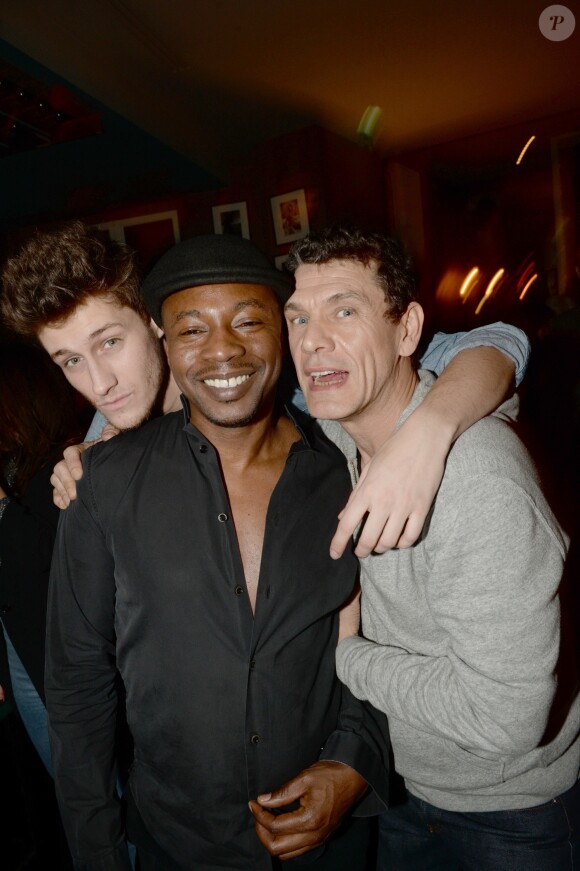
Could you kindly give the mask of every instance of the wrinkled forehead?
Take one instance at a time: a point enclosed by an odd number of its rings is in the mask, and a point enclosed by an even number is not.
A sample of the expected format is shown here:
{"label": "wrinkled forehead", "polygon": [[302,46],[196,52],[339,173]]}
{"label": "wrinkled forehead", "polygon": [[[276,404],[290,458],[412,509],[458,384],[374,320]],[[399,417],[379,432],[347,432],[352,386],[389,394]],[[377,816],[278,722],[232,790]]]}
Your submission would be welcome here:
{"label": "wrinkled forehead", "polygon": [[321,264],[303,264],[298,267],[295,273],[295,290],[286,304],[285,309],[292,310],[296,304],[309,300],[319,303],[336,295],[351,294],[371,300],[376,299],[380,300],[384,298],[383,292],[377,280],[377,268],[375,262],[366,265],[358,261],[350,260],[334,260]]}

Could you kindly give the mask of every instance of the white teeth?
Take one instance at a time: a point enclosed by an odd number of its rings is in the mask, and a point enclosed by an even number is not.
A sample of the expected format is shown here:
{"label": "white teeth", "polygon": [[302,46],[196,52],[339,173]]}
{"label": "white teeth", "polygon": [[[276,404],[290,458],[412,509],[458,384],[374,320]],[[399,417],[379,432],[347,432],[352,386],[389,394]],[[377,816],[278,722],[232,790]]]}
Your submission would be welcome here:
{"label": "white teeth", "polygon": [[[320,371],[315,373],[311,375],[312,379],[315,384],[319,383],[321,378],[330,375],[334,375],[339,374],[334,370],[326,370]],[[324,382],[327,383],[335,383],[333,382]]]}
{"label": "white teeth", "polygon": [[226,379],[208,379],[204,380],[205,384],[211,387],[223,389],[230,388],[240,385],[249,379],[250,375],[241,375]]}

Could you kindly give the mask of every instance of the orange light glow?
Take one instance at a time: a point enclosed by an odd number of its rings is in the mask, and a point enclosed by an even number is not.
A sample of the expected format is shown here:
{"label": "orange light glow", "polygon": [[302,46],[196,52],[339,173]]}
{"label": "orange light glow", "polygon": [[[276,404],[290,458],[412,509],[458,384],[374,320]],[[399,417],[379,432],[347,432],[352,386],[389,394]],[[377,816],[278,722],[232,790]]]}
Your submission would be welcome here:
{"label": "orange light glow", "polygon": [[505,273],[505,269],[502,268],[498,270],[489,283],[484,294],[477,307],[475,311],[476,316],[479,313],[485,302],[492,294],[494,289],[497,285]]}
{"label": "orange light glow", "polygon": [[460,297],[462,297],[464,302],[468,297],[477,282],[479,274],[479,267],[473,267],[466,276],[460,288],[459,293]]}
{"label": "orange light glow", "polygon": [[524,287],[519,297],[520,302],[524,297],[526,293],[529,288],[538,277],[538,273],[535,273],[528,281]]}
{"label": "orange light glow", "polygon": [[526,284],[534,270],[534,262],[532,261],[523,271],[519,278],[517,282],[517,287],[518,289],[522,287]]}
{"label": "orange light glow", "polygon": [[522,150],[517,160],[516,161],[516,165],[519,165],[523,159],[524,156],[526,152],[532,143],[535,139],[535,135],[532,135]]}

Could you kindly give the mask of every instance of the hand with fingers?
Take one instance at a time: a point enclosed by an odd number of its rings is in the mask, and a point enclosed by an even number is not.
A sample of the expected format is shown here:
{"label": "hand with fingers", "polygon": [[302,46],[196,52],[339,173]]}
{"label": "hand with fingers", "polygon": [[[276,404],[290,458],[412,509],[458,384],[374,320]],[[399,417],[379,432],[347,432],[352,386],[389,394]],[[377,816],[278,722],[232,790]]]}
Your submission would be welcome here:
{"label": "hand with fingers", "polygon": [[446,460],[452,441],[447,431],[428,427],[420,416],[414,413],[387,440],[366,465],[345,507],[338,517],[340,521],[330,547],[330,556],[338,559],[361,523],[354,553],[361,558],[373,552],[382,553],[391,548],[404,548],[412,546],[418,539],[442,479]]}
{"label": "hand with fingers", "polygon": [[[323,845],[337,828],[352,805],[363,796],[368,787],[366,781],[355,771],[347,765],[334,761],[318,761],[297,776],[269,794],[260,795],[257,801],[250,801],[249,806],[254,816],[257,835],[270,854],[284,860],[290,859]],[[298,808],[278,815],[271,813],[267,808],[278,809],[296,802],[300,803]]]}
{"label": "hand with fingers", "polygon": [[119,430],[109,422],[103,429],[101,437],[92,442],[83,442],[79,445],[71,445],[64,451],[62,460],[57,463],[52,472],[50,482],[53,487],[52,500],[57,508],[66,509],[73,500],[77,498],[77,483],[83,476],[83,469],[82,456],[86,449],[100,442],[105,442],[119,434]]}
{"label": "hand with fingers", "polygon": [[69,446],[64,450],[63,457],[54,467],[50,482],[53,487],[53,502],[59,509],[66,509],[76,497],[76,482],[80,480],[83,474],[82,461],[82,455],[85,450],[100,441],[105,441],[118,434],[119,430],[108,423],[103,429],[100,439]]}
{"label": "hand with fingers", "polygon": [[83,452],[95,442],[84,442],[77,445],[72,445],[66,448],[62,459],[55,466],[49,482],[53,485],[53,502],[59,509],[66,509],[76,497],[76,482],[81,479],[83,473],[81,456]]}

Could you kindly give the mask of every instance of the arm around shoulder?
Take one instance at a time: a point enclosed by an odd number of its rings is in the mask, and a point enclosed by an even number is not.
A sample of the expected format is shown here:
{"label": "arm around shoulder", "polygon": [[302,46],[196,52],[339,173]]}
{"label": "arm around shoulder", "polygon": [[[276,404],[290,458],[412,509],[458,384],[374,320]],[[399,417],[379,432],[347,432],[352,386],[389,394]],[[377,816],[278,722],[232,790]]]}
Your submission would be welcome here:
{"label": "arm around shoulder", "polygon": [[524,331],[514,326],[500,322],[478,327],[470,331],[451,334],[440,332],[433,337],[421,359],[421,367],[432,371],[439,376],[460,351],[486,346],[494,347],[512,361],[515,368],[515,383],[518,387],[525,374],[528,364],[531,346],[528,338]]}
{"label": "arm around shoulder", "polygon": [[393,547],[410,547],[417,541],[442,479],[446,458],[453,443],[465,430],[498,407],[513,388],[514,366],[510,359],[494,347],[471,347],[457,353],[418,406],[399,428],[391,434],[364,469],[341,515],[337,532],[331,544],[331,553],[335,558],[340,555],[360,522],[365,518],[355,551],[359,557],[367,557],[371,552],[382,553]]}

